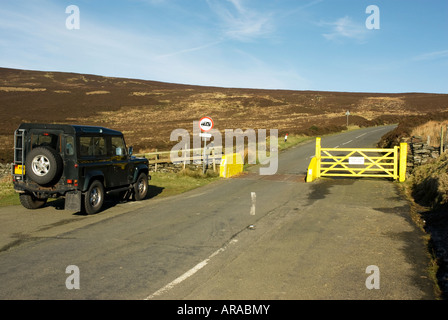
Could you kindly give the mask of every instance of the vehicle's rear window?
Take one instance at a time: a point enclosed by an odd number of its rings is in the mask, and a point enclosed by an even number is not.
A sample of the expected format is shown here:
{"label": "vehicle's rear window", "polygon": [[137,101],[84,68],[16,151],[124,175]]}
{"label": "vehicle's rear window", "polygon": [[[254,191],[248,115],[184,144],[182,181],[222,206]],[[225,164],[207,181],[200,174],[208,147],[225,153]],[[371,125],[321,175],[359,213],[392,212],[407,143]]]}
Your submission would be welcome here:
{"label": "vehicle's rear window", "polygon": [[37,147],[44,147],[42,146],[50,147],[54,149],[59,151],[59,146],[58,142],[59,138],[59,135],[50,133],[33,133],[31,136],[31,143],[32,149],[33,149]]}

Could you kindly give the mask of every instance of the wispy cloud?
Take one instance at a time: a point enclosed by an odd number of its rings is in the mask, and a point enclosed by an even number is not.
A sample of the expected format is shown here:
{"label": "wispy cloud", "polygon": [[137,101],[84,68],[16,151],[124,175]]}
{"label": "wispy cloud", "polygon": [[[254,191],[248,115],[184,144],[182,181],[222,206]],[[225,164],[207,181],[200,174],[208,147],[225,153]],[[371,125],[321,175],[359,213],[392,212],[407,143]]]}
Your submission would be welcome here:
{"label": "wispy cloud", "polygon": [[448,58],[448,50],[444,50],[440,51],[437,51],[426,53],[413,57],[413,59],[411,60],[418,61],[423,61],[440,59],[444,58]]}
{"label": "wispy cloud", "polygon": [[229,38],[241,41],[249,41],[260,37],[264,37],[270,34],[274,30],[271,12],[261,12],[246,6],[243,0],[228,0],[224,1],[218,0],[207,0],[207,2],[212,11],[217,15],[223,30],[224,35]]}
{"label": "wispy cloud", "polygon": [[347,39],[364,40],[367,34],[367,30],[364,24],[357,23],[353,21],[350,17],[346,16],[333,22],[322,22],[318,24],[321,26],[331,27],[331,31],[327,33],[323,33],[322,36],[328,40],[335,41],[339,41],[343,39]]}
{"label": "wispy cloud", "polygon": [[158,59],[172,57],[174,56],[193,52],[198,51],[209,48],[210,47],[215,46],[223,42],[222,40],[217,40],[219,41],[215,41],[202,45],[189,48],[183,49],[176,51],[164,54],[159,55],[154,58]]}

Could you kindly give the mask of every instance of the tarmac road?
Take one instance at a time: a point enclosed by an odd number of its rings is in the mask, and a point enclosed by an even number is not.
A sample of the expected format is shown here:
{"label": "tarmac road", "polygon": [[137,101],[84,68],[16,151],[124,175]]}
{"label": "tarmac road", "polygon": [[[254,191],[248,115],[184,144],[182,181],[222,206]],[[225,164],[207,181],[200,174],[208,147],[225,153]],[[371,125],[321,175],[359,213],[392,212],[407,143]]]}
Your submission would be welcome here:
{"label": "tarmac road", "polygon": [[[142,202],[112,203],[108,209],[94,216],[81,216],[57,210],[57,203],[41,210],[31,212],[19,207],[0,208],[0,299],[277,299],[434,299],[432,284],[426,272],[428,258],[421,239],[422,234],[410,221],[408,204],[400,196],[395,182],[379,179],[324,179],[307,185],[303,181],[310,158],[314,153],[314,142],[290,149],[280,154],[278,173],[274,176],[258,176],[256,167],[242,177],[219,181],[208,186],[166,199],[149,199]],[[322,146],[371,147],[392,127],[387,126],[363,129],[322,138]],[[67,290],[66,281],[72,274],[65,269],[74,264],[79,270],[79,289]],[[370,266],[376,267],[378,289],[368,289],[365,282],[371,274],[365,271]]]}

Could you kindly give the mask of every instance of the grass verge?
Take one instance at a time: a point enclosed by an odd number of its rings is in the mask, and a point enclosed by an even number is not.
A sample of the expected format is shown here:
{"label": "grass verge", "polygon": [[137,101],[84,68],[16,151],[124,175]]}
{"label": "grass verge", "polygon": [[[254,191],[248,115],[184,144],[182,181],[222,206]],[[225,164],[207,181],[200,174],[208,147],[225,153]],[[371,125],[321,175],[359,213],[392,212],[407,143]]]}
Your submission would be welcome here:
{"label": "grass verge", "polygon": [[440,299],[448,299],[448,191],[448,154],[444,153],[441,157],[431,162],[416,168],[404,184],[401,185],[403,192],[412,204],[411,216],[416,225],[425,232],[424,241],[431,259],[428,268],[429,275],[435,284],[435,294]]}
{"label": "grass verge", "polygon": [[426,227],[426,222],[424,218],[425,212],[428,212],[429,209],[416,203],[414,198],[412,196],[412,190],[411,186],[409,182],[404,183],[399,185],[401,191],[405,198],[407,198],[410,204],[410,216],[415,225],[425,234],[422,237],[423,243],[427,250],[429,261],[427,268],[428,275],[434,286],[434,294],[437,300],[443,299],[444,294],[439,283],[438,275],[441,271],[440,268],[440,262],[437,255],[431,236]]}
{"label": "grass verge", "polygon": [[167,197],[183,193],[196,188],[203,186],[220,179],[219,174],[212,171],[209,171],[205,174],[199,171],[194,171],[187,169],[177,173],[168,173],[154,172],[150,173],[151,177],[149,189],[149,198],[158,197]]}
{"label": "grass verge", "polygon": [[16,192],[14,191],[12,183],[11,178],[10,176],[7,176],[0,179],[0,206],[2,206],[19,205],[20,203],[19,198]]}

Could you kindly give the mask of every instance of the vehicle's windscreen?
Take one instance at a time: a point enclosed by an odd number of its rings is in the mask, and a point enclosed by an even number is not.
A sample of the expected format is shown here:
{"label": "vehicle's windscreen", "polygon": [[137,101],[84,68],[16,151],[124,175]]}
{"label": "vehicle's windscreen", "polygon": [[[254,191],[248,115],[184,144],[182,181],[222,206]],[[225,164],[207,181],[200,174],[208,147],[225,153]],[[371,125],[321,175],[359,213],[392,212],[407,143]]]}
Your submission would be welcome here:
{"label": "vehicle's windscreen", "polygon": [[111,152],[110,152],[112,156],[125,156],[127,153],[125,142],[121,136],[113,136],[112,138],[111,136],[111,141],[112,147]]}

